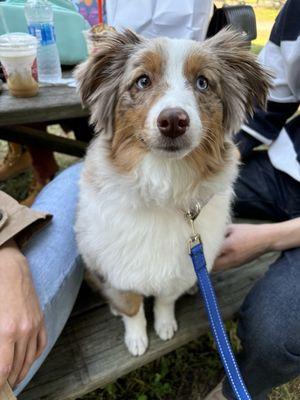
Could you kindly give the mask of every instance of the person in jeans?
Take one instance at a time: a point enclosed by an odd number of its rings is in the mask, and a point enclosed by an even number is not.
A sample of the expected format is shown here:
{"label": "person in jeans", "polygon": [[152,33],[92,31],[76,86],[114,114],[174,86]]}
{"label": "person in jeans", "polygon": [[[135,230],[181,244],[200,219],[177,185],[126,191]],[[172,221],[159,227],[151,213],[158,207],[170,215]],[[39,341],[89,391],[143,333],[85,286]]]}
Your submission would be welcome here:
{"label": "person in jeans", "polygon": [[74,232],[74,224],[78,190],[77,184],[82,164],[75,164],[61,173],[42,190],[31,209],[20,205],[13,199],[6,194],[0,191],[0,389],[7,379],[17,395],[25,387],[42,363],[58,338],[71,312],[83,279],[83,267],[78,254]]}
{"label": "person in jeans", "polygon": [[[235,139],[240,151],[242,166],[235,188],[236,198],[233,211],[237,217],[271,220],[274,224],[234,224],[229,226],[222,251],[214,266],[217,270],[236,267],[254,259],[261,254],[274,250],[280,251],[281,255],[271,266],[263,278],[257,282],[246,298],[239,314],[238,335],[241,340],[243,351],[237,356],[240,368],[247,387],[253,400],[265,400],[272,388],[287,382],[300,374],[300,189],[300,115],[296,114],[300,100],[300,4],[298,0],[288,0],[276,20],[269,41],[259,56],[262,64],[274,73],[274,86],[270,91],[266,111],[258,110],[237,135]],[[236,399],[227,380],[221,383],[207,396],[207,400]],[[253,151],[261,144],[267,145],[269,150]]]}

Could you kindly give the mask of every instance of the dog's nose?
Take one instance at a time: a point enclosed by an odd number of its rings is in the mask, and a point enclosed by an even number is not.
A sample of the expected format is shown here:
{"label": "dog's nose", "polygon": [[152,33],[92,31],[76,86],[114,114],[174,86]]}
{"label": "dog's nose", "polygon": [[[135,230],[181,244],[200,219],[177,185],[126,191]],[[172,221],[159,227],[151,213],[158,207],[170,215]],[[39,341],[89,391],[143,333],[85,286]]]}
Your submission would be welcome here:
{"label": "dog's nose", "polygon": [[188,114],[181,108],[169,108],[162,110],[158,117],[157,121],[157,125],[160,131],[163,135],[171,138],[175,138],[185,133],[189,125],[190,121]]}

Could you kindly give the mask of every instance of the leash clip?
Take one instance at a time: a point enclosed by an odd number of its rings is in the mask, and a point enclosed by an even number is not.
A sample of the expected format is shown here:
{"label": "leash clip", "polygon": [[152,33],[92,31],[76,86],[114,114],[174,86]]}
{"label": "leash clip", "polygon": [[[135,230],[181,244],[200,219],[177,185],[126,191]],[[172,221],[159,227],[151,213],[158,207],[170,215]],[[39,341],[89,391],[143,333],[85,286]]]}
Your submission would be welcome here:
{"label": "leash clip", "polygon": [[201,244],[201,239],[200,234],[195,231],[195,226],[194,222],[196,218],[197,218],[201,211],[201,206],[199,202],[197,202],[194,207],[189,209],[185,214],[185,216],[186,220],[190,223],[192,231],[192,233],[189,239],[188,240],[188,246],[189,254],[191,254],[191,251],[194,246],[198,244]]}

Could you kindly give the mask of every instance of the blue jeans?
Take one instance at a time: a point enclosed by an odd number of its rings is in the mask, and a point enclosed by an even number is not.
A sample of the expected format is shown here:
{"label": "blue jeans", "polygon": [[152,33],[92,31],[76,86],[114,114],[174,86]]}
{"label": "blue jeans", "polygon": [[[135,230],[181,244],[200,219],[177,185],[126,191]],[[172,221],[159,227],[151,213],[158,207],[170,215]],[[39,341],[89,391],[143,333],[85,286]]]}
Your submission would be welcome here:
{"label": "blue jeans", "polygon": [[61,332],[70,314],[77,296],[83,277],[83,267],[79,258],[73,230],[78,190],[77,185],[82,164],[76,164],[61,173],[50,183],[44,189],[39,195],[32,208],[37,210],[50,212],[53,216],[53,220],[40,232],[36,234],[24,249],[24,253],[29,263],[34,283],[44,315],[48,336],[48,344],[42,355],[33,365],[24,381],[16,388],[15,393],[19,394],[36,372],[52,348]]}
{"label": "blue jeans", "polygon": [[[243,377],[253,400],[265,400],[272,388],[287,382],[300,374],[300,247],[290,250],[284,251],[280,256],[271,266],[263,278],[257,282],[246,298],[240,310],[238,329],[238,335],[242,343],[243,351],[239,354],[238,359]],[[273,168],[265,152],[254,152],[252,157],[242,169],[236,185],[236,197],[235,212],[237,216],[241,217],[270,219],[276,221],[283,221],[300,216],[300,183],[283,173]],[[236,399],[226,379],[222,390],[227,399]]]}

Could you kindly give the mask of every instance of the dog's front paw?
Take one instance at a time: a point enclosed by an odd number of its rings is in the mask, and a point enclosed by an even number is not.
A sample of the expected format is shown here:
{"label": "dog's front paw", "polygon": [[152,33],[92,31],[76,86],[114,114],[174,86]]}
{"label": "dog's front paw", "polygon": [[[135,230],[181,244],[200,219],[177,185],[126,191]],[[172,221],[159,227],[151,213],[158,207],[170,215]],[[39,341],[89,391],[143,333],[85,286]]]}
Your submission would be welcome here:
{"label": "dog's front paw", "polygon": [[163,340],[167,340],[171,339],[174,335],[178,328],[175,318],[173,318],[169,320],[156,320],[155,325],[155,330],[158,336]]}
{"label": "dog's front paw", "polygon": [[146,320],[145,318],[143,304],[141,304],[140,308],[137,314],[131,317],[124,315],[123,319],[125,327],[125,342],[128,349],[130,353],[134,356],[140,356],[145,353],[148,346],[148,340],[146,328]]}
{"label": "dog's front paw", "polygon": [[147,334],[130,333],[126,333],[125,336],[125,342],[128,349],[130,353],[134,356],[140,356],[145,353],[146,350],[148,346],[148,339]]}

